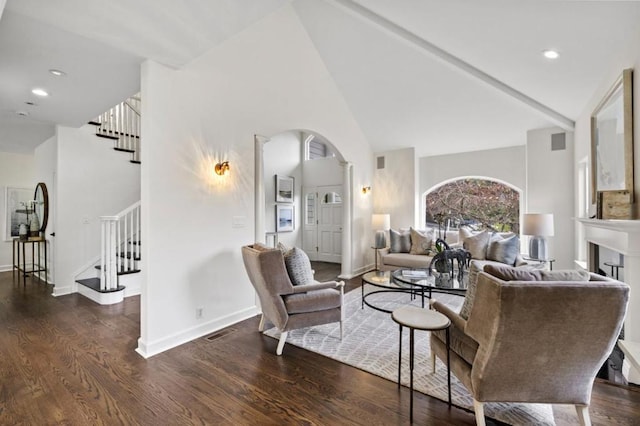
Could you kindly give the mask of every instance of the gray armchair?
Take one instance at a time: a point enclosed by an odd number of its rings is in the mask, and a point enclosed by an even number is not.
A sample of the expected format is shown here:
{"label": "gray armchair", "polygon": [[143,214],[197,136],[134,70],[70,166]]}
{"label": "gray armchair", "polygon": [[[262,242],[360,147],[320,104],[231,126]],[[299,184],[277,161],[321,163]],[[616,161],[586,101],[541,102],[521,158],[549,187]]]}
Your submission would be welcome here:
{"label": "gray armchair", "polygon": [[281,333],[276,354],[281,355],[289,331],[295,329],[334,322],[340,322],[340,338],[342,338],[343,327],[343,314],[342,310],[344,282],[333,281],[322,283],[316,282],[308,284],[295,286],[291,283],[286,269],[282,251],[257,244],[242,247],[242,254],[245,267],[251,282],[258,294],[262,311],[259,327],[261,333],[264,329],[266,320],[272,323]]}
{"label": "gray armchair", "polygon": [[[470,392],[473,398],[477,425],[485,425],[483,402],[519,402],[575,405],[581,425],[591,425],[588,410],[593,383],[597,372],[611,352],[620,332],[626,312],[629,293],[629,285],[593,274],[581,281],[523,281],[522,276],[530,273],[517,272],[506,281],[481,271],[478,276],[475,298],[467,320],[437,301],[432,301],[432,307],[448,316],[452,320],[451,333],[451,370]],[[442,336],[432,332],[430,339],[433,353],[446,363],[446,347]],[[538,277],[553,273],[537,271],[530,274]]]}

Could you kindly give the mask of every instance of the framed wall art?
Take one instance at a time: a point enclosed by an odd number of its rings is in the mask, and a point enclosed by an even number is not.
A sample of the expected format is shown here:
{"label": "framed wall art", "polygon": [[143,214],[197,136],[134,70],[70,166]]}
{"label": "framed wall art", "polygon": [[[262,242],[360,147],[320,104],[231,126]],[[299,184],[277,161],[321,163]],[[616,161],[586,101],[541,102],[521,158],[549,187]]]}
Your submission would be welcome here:
{"label": "framed wall art", "polygon": [[275,202],[293,203],[294,199],[294,177],[275,175]]}
{"label": "framed wall art", "polygon": [[22,222],[28,226],[30,220],[30,216],[32,212],[33,204],[29,204],[33,199],[33,189],[12,187],[6,187],[5,192],[5,231],[4,240],[8,241],[19,236],[19,227]]}
{"label": "framed wall art", "polygon": [[593,202],[599,199],[599,193],[613,191],[626,191],[631,196],[629,202],[633,202],[634,187],[633,178],[634,170],[633,157],[634,143],[633,139],[632,82],[632,69],[625,69],[622,74],[607,93],[592,114],[591,123],[592,198]]}
{"label": "framed wall art", "polygon": [[294,209],[293,205],[276,205],[276,232],[288,232],[294,230]]}

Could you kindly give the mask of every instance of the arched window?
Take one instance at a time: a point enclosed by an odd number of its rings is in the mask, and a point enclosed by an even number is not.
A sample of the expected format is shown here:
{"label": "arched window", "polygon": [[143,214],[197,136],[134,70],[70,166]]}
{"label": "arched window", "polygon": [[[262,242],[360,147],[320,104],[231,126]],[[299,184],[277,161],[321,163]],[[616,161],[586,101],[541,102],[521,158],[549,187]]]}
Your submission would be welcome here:
{"label": "arched window", "polygon": [[479,178],[461,178],[446,183],[433,189],[426,194],[426,223],[455,227],[467,225],[480,229],[485,228],[500,232],[509,232],[519,233],[519,220],[520,192],[505,184],[491,180]]}

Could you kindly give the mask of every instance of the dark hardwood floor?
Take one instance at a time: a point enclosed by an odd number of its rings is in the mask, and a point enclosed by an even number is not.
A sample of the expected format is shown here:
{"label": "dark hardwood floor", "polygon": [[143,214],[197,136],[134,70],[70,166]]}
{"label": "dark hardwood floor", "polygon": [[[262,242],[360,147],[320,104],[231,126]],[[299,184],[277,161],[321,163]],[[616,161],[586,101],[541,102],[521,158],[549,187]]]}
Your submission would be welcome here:
{"label": "dark hardwood floor", "polygon": [[[203,424],[288,424],[327,425],[350,424],[375,425],[408,424],[408,390],[403,388],[399,391],[394,383],[288,344],[280,358],[275,355],[276,341],[257,332],[258,318],[252,318],[206,338],[199,339],[145,360],[134,352],[139,334],[139,297],[132,297],[115,306],[99,306],[77,294],[55,298],[50,295],[52,288],[40,282],[28,280],[26,287],[13,281],[11,272],[0,275],[0,424],[55,424],[76,425],[125,424],[162,425]],[[637,390],[596,383],[591,411],[594,424],[640,424],[640,394]],[[416,393],[414,423],[436,425],[475,425],[473,414],[456,408],[450,409],[441,401]],[[569,423],[558,424],[577,424],[576,416],[570,416]],[[354,279],[349,284],[357,287],[360,279]]]}

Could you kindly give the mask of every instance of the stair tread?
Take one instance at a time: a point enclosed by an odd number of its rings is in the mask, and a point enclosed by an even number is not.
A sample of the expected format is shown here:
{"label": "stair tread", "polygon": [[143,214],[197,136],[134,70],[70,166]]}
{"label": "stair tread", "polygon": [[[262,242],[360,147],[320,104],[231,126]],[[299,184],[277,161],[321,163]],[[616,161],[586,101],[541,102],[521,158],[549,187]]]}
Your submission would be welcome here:
{"label": "stair tread", "polygon": [[130,160],[131,163],[137,164],[141,164],[141,161],[137,160]]}
{"label": "stair tread", "polygon": [[114,150],[122,152],[135,153],[135,150],[133,150],[125,148],[114,147]]}
{"label": "stair tread", "polygon": [[[129,274],[138,273],[142,271],[140,269],[136,269],[126,270],[123,268],[121,268],[118,272],[117,270],[117,275],[125,275]],[[101,269],[101,265],[97,265],[96,264],[95,269],[99,270]]]}
{"label": "stair tread", "polygon": [[105,134],[111,134],[123,136],[131,137],[139,139],[141,137],[140,136],[127,133],[110,130],[104,129],[100,129],[97,131],[102,132]]}
{"label": "stair tread", "polygon": [[96,133],[96,136],[108,139],[115,140],[119,140],[119,137],[112,136],[98,133]]}
{"label": "stair tread", "polygon": [[89,288],[97,292],[103,293],[107,293],[120,291],[125,289],[125,287],[120,285],[115,289],[109,290],[100,290],[100,278],[89,278],[87,279],[76,280],[76,282]]}

